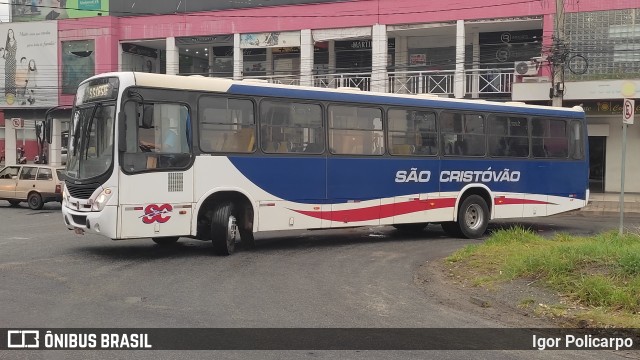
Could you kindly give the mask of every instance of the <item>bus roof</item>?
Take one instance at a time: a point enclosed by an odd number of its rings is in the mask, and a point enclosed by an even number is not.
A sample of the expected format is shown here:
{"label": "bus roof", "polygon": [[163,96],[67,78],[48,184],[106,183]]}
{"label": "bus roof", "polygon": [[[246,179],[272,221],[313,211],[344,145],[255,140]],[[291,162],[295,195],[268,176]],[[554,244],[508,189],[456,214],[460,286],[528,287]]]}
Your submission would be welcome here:
{"label": "bus roof", "polygon": [[579,118],[584,118],[584,112],[581,107],[565,108],[544,106],[510,102],[480,101],[469,99],[459,99],[431,97],[417,95],[381,93],[364,91],[360,92],[349,89],[330,89],[314,87],[283,85],[246,81],[237,81],[229,79],[198,76],[184,76],[135,72],[137,73],[107,73],[99,76],[122,76],[126,74],[133,74],[136,85],[148,87],[223,92],[238,95],[269,96],[296,99],[303,99],[321,101],[347,102],[380,105],[411,107],[427,107],[439,109],[449,109],[473,111],[482,111],[506,113],[514,113],[538,116],[549,116]]}

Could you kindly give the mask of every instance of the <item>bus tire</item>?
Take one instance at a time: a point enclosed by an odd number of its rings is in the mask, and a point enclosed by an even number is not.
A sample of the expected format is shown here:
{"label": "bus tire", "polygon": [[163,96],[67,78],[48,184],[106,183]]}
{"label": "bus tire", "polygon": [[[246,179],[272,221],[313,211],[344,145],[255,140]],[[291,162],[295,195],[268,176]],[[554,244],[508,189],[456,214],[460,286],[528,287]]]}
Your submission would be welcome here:
{"label": "bus tire", "polygon": [[179,236],[173,236],[171,237],[156,237],[152,238],[152,241],[161,246],[166,246],[175,244],[179,240]]}
{"label": "bus tire", "polygon": [[33,210],[39,210],[43,208],[44,204],[42,197],[39,193],[35,192],[33,192],[28,195],[28,199],[27,200],[29,208]]}
{"label": "bus tire", "polygon": [[253,231],[252,229],[244,229],[240,226],[239,231],[241,242],[242,247],[246,249],[253,249],[255,246],[255,241]]}
{"label": "bus tire", "polygon": [[396,224],[392,225],[395,229],[401,232],[410,233],[414,233],[421,232],[427,225],[428,227],[428,223],[424,222],[426,223],[416,223]]}
{"label": "bus tire", "polygon": [[469,195],[462,203],[458,211],[458,226],[463,237],[471,239],[479,238],[483,235],[487,228],[489,217],[489,209],[484,199],[478,195]]}
{"label": "bus tire", "polygon": [[239,234],[237,222],[237,217],[234,211],[234,207],[232,203],[222,203],[214,208],[211,221],[211,235],[214,252],[219,255],[227,256],[232,254],[235,250],[235,245],[236,239]]}

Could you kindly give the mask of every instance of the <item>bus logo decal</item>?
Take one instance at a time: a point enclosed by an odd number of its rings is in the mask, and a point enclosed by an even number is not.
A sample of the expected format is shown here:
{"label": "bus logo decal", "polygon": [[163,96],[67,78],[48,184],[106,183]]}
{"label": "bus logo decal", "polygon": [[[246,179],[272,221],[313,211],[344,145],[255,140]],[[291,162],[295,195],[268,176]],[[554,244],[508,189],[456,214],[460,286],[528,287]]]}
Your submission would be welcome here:
{"label": "bus logo decal", "polygon": [[164,223],[168,221],[172,216],[166,214],[172,212],[173,208],[170,204],[164,204],[160,205],[156,204],[149,204],[144,210],[145,214],[140,217],[145,224],[150,224],[156,222],[160,223]]}

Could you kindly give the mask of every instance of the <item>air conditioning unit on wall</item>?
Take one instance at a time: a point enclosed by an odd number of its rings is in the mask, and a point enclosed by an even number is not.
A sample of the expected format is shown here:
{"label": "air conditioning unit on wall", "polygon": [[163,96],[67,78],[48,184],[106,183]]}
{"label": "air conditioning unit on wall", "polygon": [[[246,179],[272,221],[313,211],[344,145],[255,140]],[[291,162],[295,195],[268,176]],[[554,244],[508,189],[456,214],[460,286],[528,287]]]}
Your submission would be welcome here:
{"label": "air conditioning unit on wall", "polygon": [[515,73],[516,75],[527,76],[533,76],[538,74],[538,65],[536,62],[532,61],[518,61],[514,63]]}

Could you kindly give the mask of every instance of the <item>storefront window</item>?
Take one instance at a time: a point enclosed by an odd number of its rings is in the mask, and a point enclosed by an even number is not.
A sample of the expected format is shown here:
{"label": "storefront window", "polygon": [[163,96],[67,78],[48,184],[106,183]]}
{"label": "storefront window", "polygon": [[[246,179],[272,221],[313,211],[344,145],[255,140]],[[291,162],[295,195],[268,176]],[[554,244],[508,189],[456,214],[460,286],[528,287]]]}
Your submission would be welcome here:
{"label": "storefront window", "polygon": [[71,95],[75,94],[79,83],[89,77],[95,75],[95,44],[94,40],[81,40],[79,41],[68,41],[62,42],[62,93]]}

